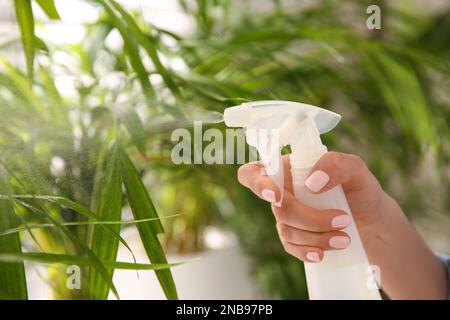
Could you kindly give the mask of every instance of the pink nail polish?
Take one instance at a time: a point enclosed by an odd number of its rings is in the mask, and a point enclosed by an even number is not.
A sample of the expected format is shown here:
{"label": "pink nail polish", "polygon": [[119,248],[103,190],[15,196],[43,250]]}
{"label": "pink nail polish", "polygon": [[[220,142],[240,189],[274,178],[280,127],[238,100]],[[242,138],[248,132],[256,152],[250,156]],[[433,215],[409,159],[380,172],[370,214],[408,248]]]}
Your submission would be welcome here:
{"label": "pink nail polish", "polygon": [[269,202],[274,203],[276,201],[276,197],[274,192],[273,191],[268,189],[264,189],[262,192],[262,197]]}
{"label": "pink nail polish", "polygon": [[307,180],[305,182],[306,187],[310,190],[314,192],[318,192],[319,191],[329,182],[329,178],[328,174],[320,170],[317,170],[309,176]]}
{"label": "pink nail polish", "polygon": [[350,216],[346,215],[340,215],[342,216],[337,216],[332,219],[331,224],[333,228],[344,228],[348,226],[352,223],[352,220]]}
{"label": "pink nail polish", "polygon": [[314,252],[308,252],[306,256],[308,260],[315,262],[319,262],[320,260],[320,255],[319,257],[318,253]]}
{"label": "pink nail polish", "polygon": [[348,237],[344,236],[336,236],[329,239],[329,245],[334,248],[341,249],[348,247],[350,243],[350,239]]}

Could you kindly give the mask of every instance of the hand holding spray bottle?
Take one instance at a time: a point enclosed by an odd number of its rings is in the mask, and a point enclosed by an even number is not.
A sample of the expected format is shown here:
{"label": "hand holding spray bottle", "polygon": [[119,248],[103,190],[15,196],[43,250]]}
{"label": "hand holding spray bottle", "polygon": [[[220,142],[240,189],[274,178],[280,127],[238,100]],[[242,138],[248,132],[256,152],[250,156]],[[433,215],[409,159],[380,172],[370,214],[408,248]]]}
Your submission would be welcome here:
{"label": "hand holding spray bottle", "polygon": [[[321,194],[313,194],[305,187],[304,182],[313,166],[328,149],[321,142],[320,135],[333,129],[341,119],[340,115],[333,112],[310,105],[287,101],[256,101],[229,108],[224,111],[224,121],[227,126],[245,128],[247,142],[256,148],[268,174],[279,188],[281,195],[278,205],[282,203],[284,188],[284,175],[281,154],[281,148],[287,145],[291,146],[290,162],[294,193],[297,199],[310,206],[317,209],[339,209],[345,211],[351,216],[351,212],[341,186],[339,185],[332,189]],[[316,300],[325,299],[366,299],[377,300],[381,299],[378,290],[371,288],[369,284],[371,269],[359,235],[354,223],[344,229],[353,240],[348,248],[338,251],[327,251],[322,261],[318,263],[305,263],[305,269],[310,299]]]}

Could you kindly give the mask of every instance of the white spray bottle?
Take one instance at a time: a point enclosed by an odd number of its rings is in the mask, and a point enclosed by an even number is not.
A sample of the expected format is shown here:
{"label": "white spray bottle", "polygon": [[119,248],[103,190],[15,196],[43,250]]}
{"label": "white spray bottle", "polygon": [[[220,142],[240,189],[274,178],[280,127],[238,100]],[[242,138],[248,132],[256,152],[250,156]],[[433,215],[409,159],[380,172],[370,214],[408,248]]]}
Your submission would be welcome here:
{"label": "white spray bottle", "polygon": [[[227,126],[234,127],[241,127],[245,129],[247,142],[257,148],[258,152],[268,174],[277,185],[281,193],[281,204],[284,188],[284,176],[281,155],[281,148],[286,145],[290,145],[292,152],[290,156],[291,170],[294,192],[295,196],[304,203],[316,209],[339,209],[345,211],[351,216],[351,212],[341,185],[320,194],[314,194],[307,190],[304,183],[312,168],[322,155],[327,152],[327,148],[321,143],[320,135],[333,129],[341,119],[340,115],[333,112],[310,105],[287,101],[256,101],[242,104],[238,106],[227,108],[224,113],[224,121]],[[352,240],[350,246],[343,250],[331,251],[326,251],[322,261],[318,263],[305,263],[305,267],[309,296],[312,300],[333,299],[360,299],[377,300],[381,299],[378,289],[374,281],[373,268],[370,266],[359,235],[354,222],[344,230]]]}

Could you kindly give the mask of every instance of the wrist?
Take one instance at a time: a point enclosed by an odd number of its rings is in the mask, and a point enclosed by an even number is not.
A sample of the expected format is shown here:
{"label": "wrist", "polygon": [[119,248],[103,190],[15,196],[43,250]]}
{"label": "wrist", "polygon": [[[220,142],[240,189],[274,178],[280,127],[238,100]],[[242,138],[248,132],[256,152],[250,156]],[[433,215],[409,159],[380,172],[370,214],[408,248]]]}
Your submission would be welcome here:
{"label": "wrist", "polygon": [[377,209],[377,214],[374,214],[371,223],[367,227],[360,231],[362,240],[364,244],[365,249],[370,252],[380,252],[382,249],[392,241],[390,239],[393,231],[395,233],[396,228],[405,218],[402,210],[394,198],[382,191],[378,200]]}
{"label": "wrist", "polygon": [[395,225],[401,221],[405,220],[406,218],[401,208],[395,199],[390,196],[390,195],[383,191],[382,199],[379,213],[379,217],[378,219],[379,223],[378,227],[376,231],[383,235],[387,236],[390,232],[395,230]]}
{"label": "wrist", "polygon": [[386,294],[393,299],[429,299],[446,298],[448,293],[446,270],[417,232],[409,221],[396,201],[385,193],[377,220],[363,240],[364,245],[370,264],[380,267],[381,285]]}

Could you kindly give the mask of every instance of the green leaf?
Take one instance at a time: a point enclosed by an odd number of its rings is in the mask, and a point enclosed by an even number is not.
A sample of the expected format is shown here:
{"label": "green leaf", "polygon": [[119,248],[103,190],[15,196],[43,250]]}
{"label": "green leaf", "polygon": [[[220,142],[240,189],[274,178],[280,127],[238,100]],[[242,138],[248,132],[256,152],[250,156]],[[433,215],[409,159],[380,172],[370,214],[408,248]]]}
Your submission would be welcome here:
{"label": "green leaf", "polygon": [[81,240],[71,232],[68,228],[64,226],[48,212],[47,213],[45,208],[41,209],[30,205],[22,201],[16,200],[21,204],[37,214],[48,219],[52,223],[59,229],[76,245],[86,254],[93,268],[98,271],[103,279],[107,284],[112,291],[115,297],[119,299],[118,293],[114,285],[107,269],[102,263],[94,252]]}
{"label": "green leaf", "polygon": [[[115,144],[112,149],[111,155],[107,165],[105,175],[102,181],[101,190],[97,214],[102,221],[116,221],[121,219],[122,197],[121,183],[117,144]],[[116,261],[119,243],[118,239],[110,234],[103,228],[94,227],[91,246],[91,250],[97,255],[100,260],[111,261]],[[110,289],[96,269],[91,269],[90,274],[90,294],[92,299],[106,299]],[[112,225],[111,228],[118,233],[120,232],[120,225]],[[114,270],[113,268],[108,268],[108,272],[112,280]]]}
{"label": "green leaf", "polygon": [[45,42],[40,38],[36,36],[35,37],[35,50],[44,52],[44,53],[48,55],[49,53],[49,49]]}
{"label": "green leaf", "polygon": [[26,105],[28,111],[32,112],[36,115],[45,119],[48,119],[49,117],[47,110],[44,103],[32,89],[29,82],[30,80],[29,78],[27,82],[27,77],[20,73],[9,61],[2,57],[0,57],[0,62],[4,68],[11,84],[17,92],[19,96],[28,102]]}
{"label": "green leaf", "polygon": [[[25,261],[29,261],[50,264],[59,264],[74,265],[93,266],[91,261],[88,257],[63,254],[39,253],[32,252],[28,253],[0,253],[0,261],[4,261],[8,263],[19,263]],[[128,270],[161,270],[180,265],[183,263],[163,264],[151,264],[133,263],[114,261],[105,261],[101,260],[101,264],[109,268]]]}
{"label": "green leaf", "polygon": [[[27,290],[24,266],[22,262],[0,262],[0,297],[17,300],[27,300]],[[14,208],[11,199],[0,199],[0,232],[18,225],[18,219],[14,212]],[[6,252],[11,252],[17,254],[21,254],[21,244],[19,234],[12,234],[4,237],[0,237],[0,255]],[[6,182],[0,178],[0,191],[2,192],[6,191]]]}
{"label": "green leaf", "polygon": [[158,72],[162,77],[167,86],[172,92],[175,96],[179,96],[179,92],[178,88],[174,82],[172,77],[168,71],[161,62],[159,58],[158,53],[154,45],[148,35],[145,34],[140,28],[133,17],[125,10],[114,0],[110,0],[113,6],[122,16],[128,27],[135,37],[138,43],[144,48],[151,59],[155,67]]}
{"label": "green leaf", "polygon": [[55,122],[68,125],[67,113],[67,108],[65,103],[56,86],[55,81],[51,72],[50,68],[41,66],[39,69],[39,74],[44,86],[46,94],[48,98],[51,116],[52,120]]}
{"label": "green leaf", "polygon": [[34,24],[34,20],[31,3],[31,0],[14,0],[15,9],[17,21],[18,21],[21,34],[22,43],[25,54],[28,77],[31,83],[33,78],[33,70],[35,51],[35,41]]}
{"label": "green leaf", "polygon": [[[149,218],[147,219],[139,219],[116,221],[85,221],[69,222],[61,223],[62,226],[69,226],[92,225],[131,225],[156,220],[160,218]],[[51,223],[47,223],[43,224],[28,224],[14,228],[4,230],[0,232],[0,237],[20,232],[25,230],[29,231],[33,229],[49,228],[56,227],[56,225]],[[176,217],[180,215],[173,215],[164,217],[166,218]]]}
{"label": "green leaf", "polygon": [[419,81],[414,71],[407,63],[397,61],[381,51],[374,47],[371,53],[368,57],[362,57],[368,72],[373,78],[374,82],[387,104],[400,127],[405,134],[412,135],[421,146],[426,146],[431,145],[436,150],[440,147],[437,143],[438,139],[436,135],[436,125],[433,121],[434,116],[422,89]]}
{"label": "green leaf", "polygon": [[20,42],[20,38],[18,37],[14,37],[14,38],[6,40],[6,41],[0,44],[0,50],[8,49],[12,46],[13,46]]}
{"label": "green leaf", "polygon": [[[138,172],[131,161],[123,150],[120,150],[121,174],[125,186],[127,198],[135,219],[156,218],[158,215],[150,197],[140,177]],[[163,249],[156,234],[165,232],[160,220],[156,220],[150,222],[137,225],[138,230],[149,260],[153,263],[167,263]],[[165,294],[168,299],[178,299],[176,288],[170,269],[156,271],[156,275]]]}
{"label": "green leaf", "polygon": [[[110,148],[110,147],[116,136],[116,126],[114,126],[109,129],[107,134],[103,141],[101,146],[99,150],[97,158],[95,162],[95,174],[93,179],[93,183],[91,200],[89,206],[90,210],[95,210],[98,206],[100,195],[101,181],[104,173],[104,169],[107,158]],[[109,112],[109,110],[105,108],[105,110]],[[102,110],[97,108],[97,111]]]}
{"label": "green leaf", "polygon": [[142,122],[138,115],[134,110],[130,108],[126,108],[118,113],[118,117],[121,122],[125,127],[129,133],[131,137],[133,142],[136,146],[141,154],[144,155],[146,154],[146,144],[147,136]]}
{"label": "green leaf", "polygon": [[[96,222],[101,222],[101,218],[96,214],[83,206],[82,205],[63,197],[56,196],[40,195],[11,195],[10,198],[15,199],[21,199],[25,200],[30,199],[45,200],[56,204],[62,207],[65,207],[81,214],[85,216],[90,218]],[[133,252],[127,243],[120,235],[121,234],[110,227],[109,223],[92,223],[94,224],[98,224],[124,245],[130,252],[134,256]],[[4,195],[0,194],[0,199],[6,199],[9,197]],[[56,227],[60,226],[64,226],[63,222],[56,225],[51,223]],[[28,203],[27,205],[29,208],[30,206]],[[25,202],[19,202],[22,204]]]}
{"label": "green leaf", "polygon": [[56,20],[60,20],[60,17],[55,6],[54,1],[55,0],[36,0],[36,1],[38,4],[50,19]]}

